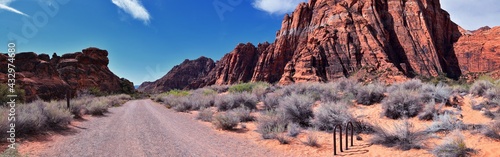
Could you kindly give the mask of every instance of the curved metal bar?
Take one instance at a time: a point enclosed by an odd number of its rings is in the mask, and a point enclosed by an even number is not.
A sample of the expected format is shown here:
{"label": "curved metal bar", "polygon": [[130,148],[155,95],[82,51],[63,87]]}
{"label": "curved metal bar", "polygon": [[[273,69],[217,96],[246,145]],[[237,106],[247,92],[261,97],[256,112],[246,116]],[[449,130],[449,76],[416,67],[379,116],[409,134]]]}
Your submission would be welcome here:
{"label": "curved metal bar", "polygon": [[340,124],[336,124],[338,125],[335,125],[333,132],[333,143],[334,155],[337,155],[336,148],[336,132],[337,128],[339,128],[340,138],[339,137],[340,141],[340,151],[343,152],[342,145],[342,125]]}
{"label": "curved metal bar", "polygon": [[351,133],[351,146],[353,146],[353,134],[354,128],[352,122],[348,122],[346,125],[345,134],[346,132],[346,148],[344,149],[348,150],[348,131],[350,127]]}

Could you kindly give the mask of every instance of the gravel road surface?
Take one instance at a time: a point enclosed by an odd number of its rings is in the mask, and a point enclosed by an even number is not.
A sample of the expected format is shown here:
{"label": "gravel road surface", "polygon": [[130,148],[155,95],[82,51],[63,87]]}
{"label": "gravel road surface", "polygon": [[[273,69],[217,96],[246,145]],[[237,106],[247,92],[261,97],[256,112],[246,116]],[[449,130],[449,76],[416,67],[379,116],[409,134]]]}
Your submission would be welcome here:
{"label": "gravel road surface", "polygon": [[289,155],[280,154],[246,140],[224,135],[216,132],[213,128],[202,124],[194,119],[189,115],[176,113],[150,100],[135,100],[128,102],[121,107],[111,108],[109,113],[105,117],[95,118],[84,122],[80,125],[81,131],[73,135],[66,136],[61,140],[49,143],[48,149],[40,151],[36,156],[52,157],[56,156],[61,157],[140,157],[144,156],[151,157],[157,156],[166,157],[212,157],[219,156],[242,157],[253,156],[264,157],[287,156]]}

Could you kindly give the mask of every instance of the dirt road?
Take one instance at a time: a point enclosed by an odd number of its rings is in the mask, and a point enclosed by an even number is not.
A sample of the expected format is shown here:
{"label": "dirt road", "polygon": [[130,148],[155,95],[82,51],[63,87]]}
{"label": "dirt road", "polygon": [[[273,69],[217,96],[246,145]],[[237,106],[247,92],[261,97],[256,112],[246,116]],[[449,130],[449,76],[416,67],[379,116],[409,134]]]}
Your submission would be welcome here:
{"label": "dirt road", "polygon": [[229,156],[233,157],[254,156],[264,157],[271,156],[288,156],[271,151],[252,142],[218,133],[211,127],[201,124],[188,115],[177,113],[149,100],[136,100],[126,103],[122,107],[112,108],[106,117],[97,118],[84,122],[79,126],[81,130],[74,135],[66,136],[61,140],[49,143],[48,148],[32,155],[37,156],[56,156],[95,157],[99,156],[112,157],[124,157],[159,156],[166,157],[173,156],[177,157],[192,156],[196,157]]}

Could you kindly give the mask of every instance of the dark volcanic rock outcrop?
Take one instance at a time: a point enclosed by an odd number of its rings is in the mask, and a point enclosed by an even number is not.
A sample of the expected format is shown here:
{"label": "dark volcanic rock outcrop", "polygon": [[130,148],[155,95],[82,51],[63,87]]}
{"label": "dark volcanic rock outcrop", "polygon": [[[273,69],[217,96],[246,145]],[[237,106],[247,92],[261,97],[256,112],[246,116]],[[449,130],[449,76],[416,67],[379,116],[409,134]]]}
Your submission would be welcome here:
{"label": "dark volcanic rock outcrop", "polygon": [[146,82],[140,85],[137,91],[153,92],[155,93],[168,91],[172,89],[183,89],[189,86],[195,87],[200,86],[197,81],[205,77],[216,66],[213,60],[205,57],[201,57],[195,60],[186,60],[179,65],[173,67],[171,71],[161,78],[153,82]]}
{"label": "dark volcanic rock outcrop", "polygon": [[[15,57],[14,65],[16,66],[16,85],[25,90],[27,99],[29,101],[39,98],[46,100],[63,99],[68,91],[74,95],[79,91],[86,90],[90,88],[96,88],[104,92],[111,93],[119,93],[122,89],[120,84],[121,80],[115,74],[111,72],[107,66],[109,62],[107,57],[109,53],[105,50],[101,50],[96,48],[89,48],[76,53],[66,54],[60,57],[55,54],[52,55],[52,58],[45,54],[38,55],[32,52],[19,53]],[[2,68],[0,72],[0,82],[5,83],[6,81],[7,69]],[[0,67],[7,67],[7,59],[5,55],[0,56]]]}
{"label": "dark volcanic rock outcrop", "polygon": [[[491,46],[489,50],[484,50],[481,44],[494,43],[486,40],[475,42],[476,38],[481,38],[480,33],[493,32],[486,27],[473,33],[472,37],[464,37],[467,33],[452,21],[448,13],[442,9],[438,0],[309,0],[309,2],[299,4],[293,13],[284,17],[281,28],[276,34],[276,39],[273,44],[266,43],[260,44],[256,47],[250,44],[240,44],[231,52],[217,62],[214,69],[205,77],[199,79],[193,84],[181,87],[177,86],[174,88],[193,88],[216,84],[231,84],[252,81],[264,81],[274,83],[287,84],[296,82],[315,81],[324,82],[334,80],[341,77],[353,76],[379,78],[390,78],[394,76],[436,76],[445,74],[452,78],[457,78],[469,70],[463,70],[463,45],[476,44],[466,52],[492,51],[499,52]],[[491,70],[479,65],[478,70]],[[499,35],[492,35],[492,39]]]}

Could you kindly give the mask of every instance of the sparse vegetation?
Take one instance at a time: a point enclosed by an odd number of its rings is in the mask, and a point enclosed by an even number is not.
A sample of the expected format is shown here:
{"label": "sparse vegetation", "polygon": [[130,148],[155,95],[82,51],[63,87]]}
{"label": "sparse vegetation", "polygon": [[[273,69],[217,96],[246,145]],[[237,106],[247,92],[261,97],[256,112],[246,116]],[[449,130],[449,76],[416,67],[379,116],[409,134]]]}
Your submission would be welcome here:
{"label": "sparse vegetation", "polygon": [[362,86],[358,91],[356,98],[357,103],[359,103],[365,105],[372,105],[372,104],[381,102],[384,97],[385,87],[382,85],[378,83],[373,83],[375,84],[371,84],[364,86]]}
{"label": "sparse vegetation", "polygon": [[318,138],[316,134],[315,132],[314,134],[314,130],[310,130],[308,134],[305,142],[303,142],[305,145],[313,147],[318,147],[320,146],[318,142]]}
{"label": "sparse vegetation", "polygon": [[323,103],[315,112],[315,117],[313,121],[312,122],[313,126],[319,129],[319,130],[328,131],[332,131],[334,126],[338,124],[342,125],[348,122],[353,121],[354,121],[354,119],[347,109],[347,103],[343,102],[329,102],[327,103]]}
{"label": "sparse vegetation", "polygon": [[[422,93],[418,90],[412,90],[398,89],[396,90],[392,90],[388,97],[382,101],[383,109],[383,113],[386,117],[394,119],[402,118],[407,117],[414,117],[418,115],[418,114],[423,108]],[[416,86],[418,86],[417,83],[409,83],[406,88],[413,88]]]}
{"label": "sparse vegetation", "polygon": [[444,103],[440,103],[436,105],[435,101],[433,100],[431,101],[426,103],[424,107],[422,112],[418,115],[418,118],[421,120],[431,120],[435,117],[434,116],[438,114],[444,105]]}
{"label": "sparse vegetation", "polygon": [[482,96],[487,92],[485,91],[489,90],[489,89],[494,87],[492,83],[488,81],[484,80],[478,80],[474,82],[470,88],[469,92],[474,95],[477,96]]}
{"label": "sparse vegetation", "polygon": [[215,105],[218,109],[220,111],[225,111],[233,109],[240,107],[246,107],[249,109],[256,109],[256,106],[258,101],[256,96],[246,92],[242,92],[244,93],[238,93],[222,95],[218,97],[219,98],[215,100]]}
{"label": "sparse vegetation", "polygon": [[288,132],[287,135],[291,137],[296,137],[299,133],[300,135],[301,130],[300,125],[299,125],[295,123],[289,123],[287,127]]}
{"label": "sparse vegetation", "polygon": [[398,149],[405,150],[415,149],[419,149],[423,148],[423,142],[429,137],[426,133],[422,131],[415,131],[412,124],[406,120],[400,123],[394,123],[393,128],[375,128],[376,132],[371,140],[371,142],[375,144],[379,144],[383,145],[387,147],[394,147]]}
{"label": "sparse vegetation", "polygon": [[220,113],[214,116],[212,122],[212,124],[216,127],[214,128],[225,130],[232,130],[237,126],[240,121],[239,117],[236,115],[230,112],[225,112],[227,113]]}
{"label": "sparse vegetation", "polygon": [[201,109],[198,114],[197,117],[197,119],[207,122],[211,122],[212,120],[212,116],[213,118],[214,112],[209,108],[203,108],[205,109]]}
{"label": "sparse vegetation", "polygon": [[443,157],[462,157],[469,156],[472,152],[473,154],[474,150],[466,146],[465,139],[462,134],[458,131],[454,131],[453,133],[446,137],[445,142],[444,140],[443,144],[439,145],[432,150],[432,154],[436,156]]}
{"label": "sparse vegetation", "polygon": [[302,126],[309,126],[309,122],[312,117],[313,119],[313,114],[312,107],[314,100],[309,97],[304,95],[293,94],[285,97],[279,101],[279,105],[280,107],[279,111],[283,112],[287,120],[291,122],[300,124]]}
{"label": "sparse vegetation", "polygon": [[452,131],[457,129],[461,129],[465,126],[462,121],[457,118],[453,115],[446,113],[445,114],[439,115],[435,117],[433,122],[431,125],[428,129],[429,132],[435,132],[448,131]]}
{"label": "sparse vegetation", "polygon": [[240,122],[245,122],[252,121],[256,118],[255,117],[251,115],[251,110],[243,106],[244,107],[241,107],[234,109],[229,112],[231,112],[239,118]]}
{"label": "sparse vegetation", "polygon": [[272,139],[277,135],[275,134],[285,130],[285,126],[287,125],[287,121],[285,117],[282,113],[271,110],[269,111],[265,111],[257,120],[257,130],[261,135],[263,139]]}

